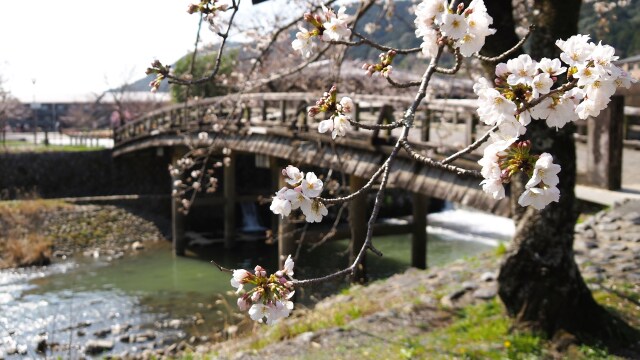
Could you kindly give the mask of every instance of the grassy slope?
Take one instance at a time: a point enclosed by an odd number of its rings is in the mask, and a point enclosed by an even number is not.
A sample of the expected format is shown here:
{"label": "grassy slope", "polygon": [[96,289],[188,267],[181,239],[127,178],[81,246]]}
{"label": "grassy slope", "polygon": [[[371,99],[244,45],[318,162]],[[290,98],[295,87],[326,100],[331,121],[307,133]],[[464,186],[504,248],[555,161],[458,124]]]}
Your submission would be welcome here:
{"label": "grassy slope", "polygon": [[[475,280],[479,274],[496,266],[499,255],[493,254],[458,262],[441,269],[432,269],[425,272],[412,270],[407,273],[363,287],[352,287],[341,294],[322,301],[312,310],[298,312],[296,317],[269,328],[261,325],[255,327],[254,335],[214,346],[210,357],[234,358],[241,351],[245,356],[240,359],[255,359],[277,357],[281,359],[525,359],[552,358],[591,359],[616,358],[597,346],[571,346],[562,354],[558,353],[551,342],[537,334],[511,331],[511,322],[497,298],[487,301],[474,301],[457,309],[443,306],[441,301],[444,296],[459,288],[464,281]],[[617,293],[594,290],[594,295],[599,302],[620,315],[633,326],[640,327],[640,307],[632,284],[617,283]],[[300,342],[303,333],[309,335],[310,341]]]}

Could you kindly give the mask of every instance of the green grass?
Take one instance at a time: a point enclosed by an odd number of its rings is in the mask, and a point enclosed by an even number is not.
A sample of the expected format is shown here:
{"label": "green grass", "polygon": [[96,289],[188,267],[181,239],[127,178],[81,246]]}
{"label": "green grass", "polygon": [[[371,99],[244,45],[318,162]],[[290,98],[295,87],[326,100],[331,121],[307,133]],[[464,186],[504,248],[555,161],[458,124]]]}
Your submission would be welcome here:
{"label": "green grass", "polygon": [[104,149],[101,147],[91,147],[79,145],[52,145],[46,146],[42,144],[35,145],[31,142],[25,141],[10,140],[5,142],[4,146],[0,142],[0,152],[70,152],[93,151]]}

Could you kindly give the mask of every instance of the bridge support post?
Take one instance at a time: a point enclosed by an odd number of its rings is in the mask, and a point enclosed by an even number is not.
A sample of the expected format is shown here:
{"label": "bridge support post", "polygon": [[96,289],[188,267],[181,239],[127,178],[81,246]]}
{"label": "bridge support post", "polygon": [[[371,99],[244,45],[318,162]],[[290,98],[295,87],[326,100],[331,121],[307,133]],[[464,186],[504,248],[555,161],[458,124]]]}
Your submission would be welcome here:
{"label": "bridge support post", "polygon": [[[350,264],[355,260],[365,241],[367,230],[367,222],[368,204],[366,195],[362,195],[351,200],[349,204],[349,224],[351,232],[351,240],[349,260]],[[351,280],[355,283],[362,283],[366,282],[366,251],[362,260],[358,266]],[[367,180],[361,177],[353,176],[349,176],[349,182],[350,192],[353,193],[360,189],[366,184]]]}
{"label": "bridge support post", "polygon": [[[181,204],[179,197],[172,197],[171,204],[172,245],[174,256],[184,256],[186,248],[185,229],[185,214],[180,210]],[[174,164],[181,158],[183,153],[177,149],[174,149],[170,163]],[[172,190],[176,189],[175,185],[174,185],[177,180],[182,180],[181,176],[171,176],[172,186]]]}
{"label": "bridge support post", "polygon": [[[287,217],[282,218],[280,215],[274,215],[272,223],[272,232],[277,233],[278,249],[278,258],[279,268],[282,268],[288,255],[294,255],[296,251],[296,244],[295,237],[293,233],[295,226],[291,223]],[[272,157],[270,159],[270,164],[272,180],[272,187],[276,189],[276,191],[287,185],[281,171],[284,165],[282,161],[276,158]]]}
{"label": "bridge support post", "polygon": [[224,240],[225,248],[229,249],[235,246],[236,238],[236,159],[236,154],[232,151],[228,156],[230,161],[225,165],[223,173],[223,190],[225,202],[224,213]]}
{"label": "bridge support post", "polygon": [[427,269],[427,215],[429,206],[430,198],[426,195],[418,193],[414,193],[412,198],[413,202],[413,223],[412,230],[411,253],[411,266],[421,269]]}
{"label": "bridge support post", "polygon": [[587,138],[588,156],[587,179],[589,184],[606,189],[613,190],[621,189],[622,167],[623,133],[624,107],[624,96],[613,96],[608,107],[600,112],[596,119],[591,117],[587,120],[588,133]]}

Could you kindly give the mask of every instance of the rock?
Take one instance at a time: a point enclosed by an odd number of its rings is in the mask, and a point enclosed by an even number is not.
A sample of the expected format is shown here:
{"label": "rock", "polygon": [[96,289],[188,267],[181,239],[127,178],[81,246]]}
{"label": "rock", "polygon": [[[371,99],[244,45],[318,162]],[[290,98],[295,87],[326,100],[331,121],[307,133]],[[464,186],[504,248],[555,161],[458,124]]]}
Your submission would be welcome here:
{"label": "rock", "polygon": [[599,235],[599,237],[601,240],[608,241],[617,241],[621,239],[620,234],[617,232],[613,232],[609,233],[603,233]]}
{"label": "rock", "polygon": [[111,334],[111,329],[103,329],[94,332],[93,335],[99,338],[105,338],[107,335]]}
{"label": "rock", "polygon": [[585,223],[584,222],[575,225],[574,229],[576,233],[581,233],[586,231],[587,230],[591,229],[591,224]]}
{"label": "rock", "polygon": [[113,341],[105,340],[91,340],[86,343],[85,348],[85,353],[91,355],[96,355],[109,350],[113,349],[114,345]]}
{"label": "rock", "polygon": [[640,242],[640,230],[639,232],[627,233],[623,233],[621,236],[622,240],[630,242]]}
{"label": "rock", "polygon": [[620,225],[616,223],[601,223],[597,225],[597,230],[605,232],[609,232],[614,231],[620,229]]}
{"label": "rock", "polygon": [[633,223],[640,222],[640,213],[636,212],[637,211],[633,211],[626,214],[621,217],[622,219]]}
{"label": "rock", "polygon": [[605,271],[604,269],[600,267],[595,265],[593,265],[586,267],[584,270],[585,273],[591,273],[596,274],[601,273]]}
{"label": "rock", "polygon": [[168,322],[168,327],[170,327],[176,329],[180,328],[182,324],[182,321],[179,319],[173,319]]}
{"label": "rock", "polygon": [[497,287],[495,286],[487,286],[479,288],[473,292],[472,296],[475,298],[484,300],[488,300],[494,298],[497,294]]}
{"label": "rock", "polygon": [[144,245],[139,241],[135,241],[131,246],[131,249],[135,251],[138,251],[144,249]]}
{"label": "rock", "polygon": [[474,290],[478,288],[478,286],[475,282],[471,281],[466,281],[462,283],[462,285],[463,289],[468,290]]}
{"label": "rock", "polygon": [[584,247],[587,249],[594,249],[599,247],[598,243],[594,241],[585,240],[583,243]]}
{"label": "rock", "polygon": [[596,238],[596,234],[594,230],[593,229],[589,229],[583,232],[585,233],[582,234],[584,238],[589,239],[594,239]]}
{"label": "rock", "polygon": [[40,354],[45,354],[47,350],[48,346],[47,339],[45,338],[41,338],[37,343],[36,348],[36,352]]}
{"label": "rock", "polygon": [[83,330],[77,330],[76,334],[78,335],[76,336],[83,337],[86,335],[86,332]]}
{"label": "rock", "polygon": [[304,344],[308,344],[312,341],[315,336],[316,335],[312,332],[304,332],[296,337],[294,340],[294,342],[301,345]]}
{"label": "rock", "polygon": [[480,281],[484,282],[488,282],[495,281],[496,277],[496,274],[493,272],[484,272],[480,277]]}
{"label": "rock", "polygon": [[153,340],[156,338],[156,333],[150,330],[145,332],[133,335],[132,334],[133,340],[132,342],[139,343],[148,341]]}
{"label": "rock", "polygon": [[615,244],[613,245],[608,247],[609,250],[614,251],[621,252],[626,250],[629,248],[624,244]]}
{"label": "rock", "polygon": [[618,265],[616,268],[617,271],[622,272],[629,272],[635,270],[637,267],[638,266],[634,263],[625,263]]}

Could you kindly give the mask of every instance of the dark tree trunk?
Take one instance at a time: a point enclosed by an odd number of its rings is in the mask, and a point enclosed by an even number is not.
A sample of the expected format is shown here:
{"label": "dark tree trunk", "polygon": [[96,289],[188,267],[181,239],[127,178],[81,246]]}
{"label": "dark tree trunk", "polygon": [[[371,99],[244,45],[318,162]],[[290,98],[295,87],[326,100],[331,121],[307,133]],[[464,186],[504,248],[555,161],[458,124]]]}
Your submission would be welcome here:
{"label": "dark tree trunk", "polygon": [[[558,131],[549,128],[543,121],[534,121],[528,127],[526,138],[532,140],[532,147],[535,153],[547,152],[553,155],[554,162],[561,165],[559,189],[561,193],[560,202],[551,204],[541,211],[530,208],[522,208],[517,202],[527,180],[521,177],[513,179],[511,187],[512,210],[517,224],[515,237],[500,269],[499,281],[499,295],[506,307],[508,314],[515,318],[517,325],[540,331],[551,337],[564,333],[569,333],[581,341],[600,340],[613,345],[609,340],[613,340],[629,327],[617,322],[601,307],[594,300],[579,271],[574,259],[573,246],[574,227],[577,217],[575,207],[576,155],[573,137],[575,126],[569,124]],[[535,8],[540,11],[535,23],[537,29],[532,35],[528,44],[532,57],[538,60],[542,57],[553,58],[559,56],[559,50],[555,45],[555,39],[565,39],[576,33],[581,0],[535,0]],[[504,11],[501,15],[511,17],[511,13]]]}

